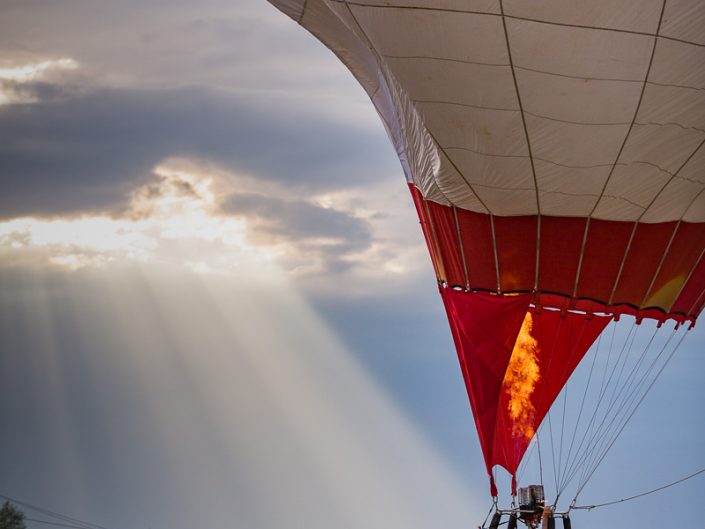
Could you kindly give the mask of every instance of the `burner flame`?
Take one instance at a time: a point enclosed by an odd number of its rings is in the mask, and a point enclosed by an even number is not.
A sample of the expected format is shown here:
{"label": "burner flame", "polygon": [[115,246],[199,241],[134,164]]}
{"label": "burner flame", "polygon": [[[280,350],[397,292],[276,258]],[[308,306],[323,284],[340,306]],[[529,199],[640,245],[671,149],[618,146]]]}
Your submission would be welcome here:
{"label": "burner flame", "polygon": [[524,438],[529,441],[535,433],[534,418],[535,409],[531,397],[540,378],[540,369],[538,359],[539,348],[537,340],[532,336],[533,328],[533,316],[531,312],[527,312],[514,346],[504,380],[504,388],[508,395],[508,410],[512,423],[512,431],[514,438]]}

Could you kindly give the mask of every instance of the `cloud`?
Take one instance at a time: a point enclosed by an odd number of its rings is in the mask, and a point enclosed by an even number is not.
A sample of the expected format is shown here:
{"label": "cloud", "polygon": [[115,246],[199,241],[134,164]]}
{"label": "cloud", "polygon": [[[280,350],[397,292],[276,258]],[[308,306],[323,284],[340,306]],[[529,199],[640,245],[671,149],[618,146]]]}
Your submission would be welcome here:
{"label": "cloud", "polygon": [[[117,222],[152,223],[157,233],[170,223],[161,209],[161,200],[189,190],[164,177],[159,168],[175,169],[169,160],[189,161],[194,175],[213,175],[212,199],[206,215],[210,221],[239,221],[252,248],[276,253],[278,265],[308,281],[355,274],[368,280],[412,268],[418,240],[405,235],[399,219],[411,211],[407,196],[399,197],[406,209],[389,200],[388,186],[404,192],[403,177],[397,158],[367,97],[338,60],[307,32],[286,30],[295,23],[261,0],[207,0],[203,3],[150,1],[96,6],[85,0],[72,0],[68,7],[42,1],[8,3],[0,23],[0,68],[22,71],[61,60],[72,68],[44,68],[41,75],[6,78],[3,89],[12,94],[12,104],[0,105],[0,219],[53,219],[66,222],[110,218]],[[222,264],[215,242],[176,234],[156,239],[162,253],[181,256],[198,251]],[[101,262],[97,254],[73,240],[74,246],[37,250],[45,261],[79,267]],[[198,204],[198,198],[182,195],[182,204]]]}
{"label": "cloud", "polygon": [[151,182],[134,190],[130,195],[129,207],[119,216],[87,215],[72,218],[56,217],[52,219],[18,218],[0,223],[0,265],[7,267],[56,267],[72,270],[83,268],[101,268],[112,265],[119,267],[147,264],[156,264],[206,271],[229,272],[240,267],[255,265],[264,269],[272,262],[273,254],[267,247],[256,248],[245,241],[245,221],[220,214],[217,210],[217,200],[212,190],[212,179],[205,175],[192,175],[158,166]]}
{"label": "cloud", "polygon": [[302,200],[287,200],[269,196],[248,193],[232,194],[222,206],[223,211],[247,218],[252,240],[256,244],[294,243],[298,251],[307,253],[309,263],[315,255],[324,261],[322,267],[330,272],[333,268],[341,272],[352,264],[346,257],[369,248],[373,239],[370,227],[366,220],[354,217],[350,213],[324,207],[314,203]]}
{"label": "cloud", "polygon": [[165,158],[179,156],[217,163],[232,172],[252,174],[263,180],[280,181],[297,190],[319,191],[362,185],[381,178],[402,175],[393,150],[366,95],[334,56],[305,31],[285,31],[295,23],[262,0],[207,0],[202,3],[149,1],[97,4],[87,0],[72,0],[68,4],[43,1],[7,2],[0,23],[0,70],[15,73],[0,80],[0,90],[11,101],[0,108],[0,218],[120,210],[130,190],[149,181],[151,169]]}
{"label": "cloud", "polygon": [[255,97],[250,94],[231,93],[198,87],[154,90],[100,89],[90,93],[20,105],[0,106],[0,181],[0,210],[5,218],[23,215],[45,215],[112,209],[123,205],[127,190],[146,181],[151,168],[168,156],[182,156],[213,161],[232,171],[253,174],[261,179],[285,183],[293,188],[319,191],[363,185],[379,178],[380,167],[389,174],[398,173],[391,150],[381,132],[348,125],[273,97]]}
{"label": "cloud", "polygon": [[399,214],[409,208],[380,213],[370,200],[375,197],[382,201],[379,188],[365,200],[353,192],[310,196],[293,195],[288,187],[276,183],[263,187],[258,179],[210,169],[184,159],[169,159],[152,170],[150,181],[129,191],[127,207],[112,214],[87,214],[79,216],[56,216],[50,219],[19,217],[0,222],[0,266],[54,266],[73,270],[88,267],[120,266],[132,263],[158,263],[198,270],[230,273],[244,266],[276,267],[306,282],[308,278],[332,285],[340,278],[357,274],[377,278],[415,268],[403,262],[419,248],[405,248],[405,237],[393,235]]}
{"label": "cloud", "polygon": [[318,296],[341,297],[340,285],[345,284],[345,296],[369,295],[384,285],[385,292],[405,291],[422,273],[433,278],[410,200],[402,185],[382,182],[370,187],[312,195],[294,194],[290,188],[278,182],[263,183],[254,177],[232,173],[186,159],[168,159],[153,169],[147,182],[128,191],[125,207],[109,215],[102,213],[56,216],[51,218],[21,217],[0,221],[0,267],[6,270],[13,268],[57,268],[68,270],[156,265],[208,273],[239,274],[255,269],[261,274],[274,270],[285,274],[303,289]]}
{"label": "cloud", "polygon": [[46,81],[50,79],[61,78],[61,73],[66,70],[71,71],[78,68],[78,64],[71,59],[64,58],[56,60],[48,60],[37,63],[32,63],[11,67],[0,68],[0,105],[35,102],[39,100],[54,100],[63,93],[63,86]]}
{"label": "cloud", "polygon": [[112,86],[149,87],[173,87],[193,83],[209,87],[278,90],[283,93],[295,87],[305,90],[313,97],[335,93],[365,102],[366,98],[339,61],[305,31],[291,31],[297,24],[263,0],[204,0],[200,2],[151,0],[95,3],[91,0],[69,0],[59,3],[49,0],[5,0],[3,4],[3,16],[0,22],[0,61],[39,62],[45,55],[75,58],[100,84]]}
{"label": "cloud", "polygon": [[0,79],[0,105],[7,104],[18,104],[35,103],[41,101],[45,103],[54,102],[70,98],[80,92],[79,86],[65,85],[40,80],[24,81],[26,80],[5,79]]}
{"label": "cloud", "polygon": [[273,236],[281,236],[289,240],[299,240],[320,238],[337,239],[347,238],[358,241],[350,245],[357,247],[363,247],[369,244],[371,237],[366,221],[353,217],[346,213],[301,200],[288,201],[274,197],[252,194],[234,194],[228,198],[222,206],[223,210],[235,215],[244,215],[250,218],[256,218],[261,222],[256,229]]}

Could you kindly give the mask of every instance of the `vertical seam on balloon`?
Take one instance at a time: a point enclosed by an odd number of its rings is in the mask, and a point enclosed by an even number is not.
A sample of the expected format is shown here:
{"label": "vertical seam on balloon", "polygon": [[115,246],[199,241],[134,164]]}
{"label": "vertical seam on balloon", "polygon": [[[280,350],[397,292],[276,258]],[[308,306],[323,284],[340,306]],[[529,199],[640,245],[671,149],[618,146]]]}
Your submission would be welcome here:
{"label": "vertical seam on balloon", "polygon": [[538,290],[539,273],[540,263],[540,258],[541,236],[541,220],[542,216],[539,214],[537,217],[537,225],[536,248],[535,275],[534,287],[533,289],[536,293]]}
{"label": "vertical seam on balloon", "polygon": [[[705,254],[705,246],[699,258],[697,259],[686,280],[681,287],[671,306],[669,309],[669,313],[671,308],[675,304],[682,293],[700,261],[702,258],[704,252]],[[697,199],[702,195],[705,190],[704,186],[694,197],[690,203],[681,217],[681,220],[683,220],[685,216]],[[686,315],[689,316],[691,315],[697,304],[700,299],[705,291],[705,289],[696,300],[693,306],[691,306]]]}
{"label": "vertical seam on balloon", "polygon": [[[463,173],[457,166],[429,129],[424,124],[424,128],[433,141],[436,146],[445,157],[466,184],[471,192],[490,215],[492,213],[490,209],[480,197]],[[377,57],[378,65],[382,65],[382,56],[374,47],[369,37],[355,15],[348,2],[344,1],[345,6],[353,19],[355,23],[362,33],[371,52]],[[441,189],[436,180],[432,179],[436,187],[451,205],[453,203]]]}
{"label": "vertical seam on balloon", "polygon": [[[678,169],[669,180],[666,185],[664,185],[658,194],[660,194],[665,188],[678,174],[682,170],[698,151],[705,143],[705,139],[703,139],[690,156],[686,160]],[[681,217],[678,221],[678,226],[683,221],[685,216],[695,202],[701,194],[705,191],[705,186],[699,192],[695,194],[693,198],[685,209],[681,215]],[[691,275],[700,259],[699,257],[694,266],[689,273],[687,278],[679,290],[677,295],[673,299],[673,301],[669,307],[668,311],[670,312],[671,308],[676,302],[678,298],[681,294],[686,285],[689,280]],[[646,299],[650,293],[650,291],[656,278],[654,275],[654,278],[645,298]],[[655,201],[657,197],[655,197],[651,204],[646,208],[648,209],[651,205]],[[670,249],[670,242],[667,250]],[[646,213],[646,209],[642,215]],[[637,222],[642,218],[640,217]],[[656,272],[660,272],[660,269]],[[702,252],[701,255],[702,258]],[[665,260],[665,254],[664,257]]]}
{"label": "vertical seam on balloon", "polygon": [[[690,161],[705,143],[705,137],[697,146],[694,150],[678,168],[656,194],[651,201],[646,207],[637,220],[638,223],[641,219],[648,211],[653,205],[658,198],[672,181],[677,178],[680,172]],[[692,201],[685,210],[681,217],[681,220],[687,212],[692,204]]]}
{"label": "vertical seam on balloon", "polygon": [[[381,90],[382,84],[378,78],[377,85],[372,94],[367,94],[374,107],[377,109],[377,107],[375,104],[374,99]],[[391,129],[390,125],[384,116],[378,111],[377,113],[385,125]]]}
{"label": "vertical seam on balloon", "polygon": [[[382,55],[376,53],[368,37],[352,12],[347,2],[342,2],[362,33],[365,39],[364,45],[379,59]],[[377,111],[377,106],[375,105],[374,98],[381,88],[382,86],[378,78],[377,81],[377,86],[371,94],[363,87],[368,97]],[[303,18],[308,4],[308,0],[304,0],[302,12],[297,22],[302,25]],[[391,130],[391,125],[379,111],[377,113],[381,120],[388,130]],[[346,62],[332,49],[330,50],[344,63]],[[340,18],[329,6],[328,8],[336,17]],[[351,32],[358,40],[361,37],[352,31]],[[406,148],[405,146],[402,152],[406,152]],[[380,65],[378,60],[378,65]]]}
{"label": "vertical seam on balloon", "polygon": [[[426,131],[433,141],[436,146],[448,161],[462,179],[466,184],[471,192],[490,215],[492,215],[492,211],[490,209],[481,198],[472,185],[467,179],[463,173],[454,162],[450,157],[444,148],[440,144],[432,132],[428,129],[424,127]],[[436,182],[436,186],[440,189],[440,188]],[[449,201],[452,205],[452,201]]]}
{"label": "vertical seam on balloon", "polygon": [[301,13],[297,21],[298,24],[301,25],[305,14],[308,3],[308,0],[304,0]]}
{"label": "vertical seam on balloon", "polygon": [[[447,282],[447,276],[446,274],[442,256],[441,247],[437,235],[431,212],[426,199],[423,199],[423,204],[427,215],[431,230],[431,235],[433,239],[434,245],[437,251],[437,255],[433,256],[436,263],[436,268],[437,278],[439,282]],[[432,251],[431,254],[436,253]]]}
{"label": "vertical seam on balloon", "polygon": [[[704,138],[693,152],[675,172],[654,197],[634,223],[634,227],[622,260],[616,280],[609,299],[608,304],[612,304],[614,295],[619,282],[621,280],[621,276],[628,254],[635,232],[642,218],[660,195],[670,183],[690,161],[702,146],[705,142]],[[683,212],[678,222],[682,221],[688,211],[699,195],[703,192],[704,187],[693,199]],[[682,292],[690,277],[690,273],[688,278],[681,288],[669,307],[669,312]],[[649,290],[644,299],[648,296]]]}
{"label": "vertical seam on balloon", "polygon": [[689,316],[694,313],[695,309],[698,308],[698,313],[702,311],[705,307],[705,303],[703,303],[705,300],[703,300],[703,295],[705,295],[705,289],[696,299],[696,300],[690,308],[688,312]]}
{"label": "vertical seam on balloon", "polygon": [[614,162],[606,178],[601,191],[588,217],[592,217],[600,202],[605,192],[609,182],[621,157],[623,151],[627,143],[636,120],[642,103],[645,91],[652,66],[659,37],[660,30],[667,0],[663,0],[661,11],[656,32],[653,36],[654,41],[646,73],[644,77],[640,94],[634,114],[626,134],[621,145]]}
{"label": "vertical seam on balloon", "polygon": [[618,287],[627,258],[638,226],[639,225],[638,221],[635,221],[631,233],[629,240],[625,249],[621,263],[608,301],[608,305],[612,305],[614,296]]}
{"label": "vertical seam on balloon", "polygon": [[591,221],[591,217],[587,217],[585,225],[579,258],[574,282],[574,286],[572,296],[574,298],[576,297],[581,273],[585,250],[587,243],[588,234]]}
{"label": "vertical seam on balloon", "polygon": [[500,294],[501,292],[500,270],[498,256],[497,242],[496,237],[494,223],[494,217],[491,212],[489,215],[491,231],[493,246],[493,251],[495,264],[497,287],[497,293]]}
{"label": "vertical seam on balloon", "polygon": [[518,104],[522,122],[531,167],[535,190],[537,213],[539,216],[541,213],[538,186],[531,145],[530,138],[527,127],[525,114],[519,88],[512,56],[511,48],[506,23],[506,19],[503,6],[503,0],[500,0],[499,4],[507,52]]}
{"label": "vertical seam on balloon", "polygon": [[[702,259],[705,254],[705,248],[704,246],[698,258],[695,261],[688,274],[681,286],[677,294],[674,298],[672,303],[668,308],[668,312],[671,312],[672,308],[678,301],[690,279],[697,268]],[[689,313],[686,315],[690,315]],[[696,300],[697,303],[697,297]]]}
{"label": "vertical seam on balloon", "polygon": [[[366,45],[372,54],[376,57],[378,65],[386,83],[387,81],[386,77],[386,70],[382,69],[383,57],[374,47],[369,37],[355,15],[348,2],[343,0],[343,3],[364,38]],[[482,200],[464,176],[454,164],[448,155],[428,129],[425,129],[434,142],[437,148],[440,149],[468,186],[473,194],[487,211],[491,213],[489,209]],[[438,184],[433,178],[433,184],[442,196],[447,200],[449,204],[453,203],[443,191]],[[404,132],[404,136],[406,136],[406,128],[402,120],[399,120],[399,124]],[[408,145],[407,138],[404,137],[405,146],[403,152],[408,153]],[[378,111],[378,114],[391,130],[391,128],[382,115]],[[398,110],[395,104],[395,110]],[[374,107],[374,100],[372,102]]]}
{"label": "vertical seam on balloon", "polygon": [[[380,72],[386,83],[386,80],[385,72],[381,69],[382,63],[382,55],[377,52],[372,43],[369,37],[360,24],[347,1],[342,2],[350,16],[355,23],[360,32],[364,38],[364,42],[363,43],[368,49],[377,59],[377,63],[380,68]],[[371,95],[367,94],[376,110],[377,108],[373,99],[382,87],[382,85],[379,79],[377,79],[377,86]],[[377,114],[390,131],[391,127],[389,123],[382,114],[378,110]],[[360,36],[352,32],[359,40]],[[406,146],[403,152],[407,151]]]}
{"label": "vertical seam on balloon", "polygon": [[462,238],[461,230],[458,217],[457,208],[454,204],[452,207],[457,234],[459,247],[463,266],[465,281],[465,286],[466,290],[470,291],[470,285],[468,272],[466,260]]}
{"label": "vertical seam on balloon", "polygon": [[649,297],[660,272],[667,257],[673,242],[680,227],[682,221],[678,220],[676,224],[666,247],[658,265],[653,275],[649,286],[645,292],[644,296],[639,307],[643,309],[646,302]]}
{"label": "vertical seam on balloon", "polygon": [[[625,147],[639,112],[647,84],[654,57],[667,0],[663,0],[662,6],[656,31],[654,35],[654,41],[649,62],[642,86],[639,99],[631,122],[615,160],[611,167],[600,193],[592,209],[589,214],[579,261],[579,267],[576,277],[575,289],[573,295],[574,298],[577,294],[577,290],[580,272],[582,264],[589,223],[593,215],[604,195],[608,184],[613,174]],[[639,220],[644,213],[643,211],[635,223],[616,278],[608,303],[611,305],[627,258],[638,224]]]}
{"label": "vertical seam on balloon", "polygon": [[526,116],[524,110],[514,66],[503,4],[503,0],[499,0],[499,4],[507,52],[521,118],[528,152],[532,175],[534,183],[537,215],[537,228],[535,258],[534,291],[538,290],[538,285],[540,256],[541,220],[540,222],[541,212],[539,190],[530,138],[526,121]]}
{"label": "vertical seam on balloon", "polygon": [[372,101],[374,98],[380,90],[381,88],[381,82],[380,84],[378,80],[377,86],[371,95],[369,96]]}

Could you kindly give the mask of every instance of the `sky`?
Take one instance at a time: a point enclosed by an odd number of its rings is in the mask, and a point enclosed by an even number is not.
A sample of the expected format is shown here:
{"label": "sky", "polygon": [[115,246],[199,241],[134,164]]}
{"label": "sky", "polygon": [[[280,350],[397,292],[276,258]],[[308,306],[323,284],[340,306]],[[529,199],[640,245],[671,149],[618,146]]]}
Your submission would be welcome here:
{"label": "sky", "polygon": [[[304,30],[263,0],[40,1],[4,0],[0,12],[0,494],[114,529],[393,527],[476,528],[490,506],[486,475],[448,325],[401,167],[368,98],[340,62]],[[704,330],[692,330],[581,495],[581,503],[607,502],[655,488],[705,467],[701,441],[705,435]],[[664,527],[693,517],[705,490],[705,476],[646,498],[574,515],[574,526]],[[651,332],[646,323],[635,340],[635,351],[645,347]],[[628,320],[617,328],[617,342],[629,340]],[[48,526],[28,520],[29,528]]]}

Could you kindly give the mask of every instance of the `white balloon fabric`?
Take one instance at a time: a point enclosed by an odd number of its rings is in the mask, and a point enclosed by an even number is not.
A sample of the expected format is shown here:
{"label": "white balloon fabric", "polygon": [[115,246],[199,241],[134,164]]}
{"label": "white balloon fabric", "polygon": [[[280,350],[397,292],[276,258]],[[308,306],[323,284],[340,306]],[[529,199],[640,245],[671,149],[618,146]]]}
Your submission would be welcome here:
{"label": "white balloon fabric", "polygon": [[368,0],[352,2],[329,0],[272,0],[271,2],[315,35],[348,66],[372,99],[399,154],[407,176],[427,199],[473,211],[505,216],[523,215],[578,216],[630,222],[705,221],[705,44],[705,4],[700,0],[594,0],[548,0],[527,2],[523,0]]}

